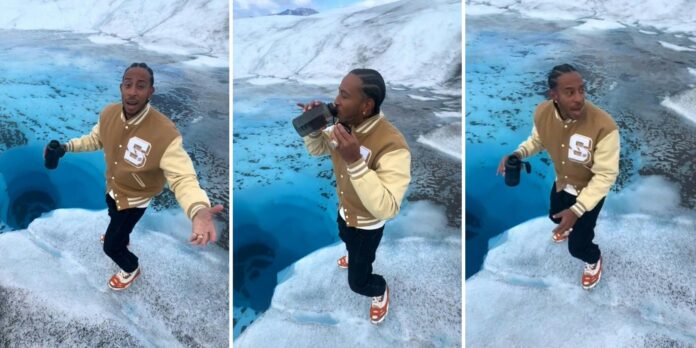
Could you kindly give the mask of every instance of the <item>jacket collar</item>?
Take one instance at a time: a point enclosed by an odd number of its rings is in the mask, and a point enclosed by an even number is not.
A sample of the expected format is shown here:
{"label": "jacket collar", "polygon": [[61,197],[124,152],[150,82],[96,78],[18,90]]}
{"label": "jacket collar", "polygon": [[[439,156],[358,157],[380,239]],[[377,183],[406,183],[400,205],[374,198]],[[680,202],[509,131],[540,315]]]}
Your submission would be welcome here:
{"label": "jacket collar", "polygon": [[151,106],[149,102],[148,102],[141,112],[139,113],[134,117],[128,120],[126,120],[122,107],[121,113],[121,117],[122,121],[129,125],[137,125],[143,121],[145,119],[151,108]]}
{"label": "jacket collar", "polygon": [[384,116],[383,112],[381,112],[377,115],[375,115],[370,117],[366,119],[356,127],[354,129],[355,132],[360,133],[369,133],[380,120],[384,118]]}

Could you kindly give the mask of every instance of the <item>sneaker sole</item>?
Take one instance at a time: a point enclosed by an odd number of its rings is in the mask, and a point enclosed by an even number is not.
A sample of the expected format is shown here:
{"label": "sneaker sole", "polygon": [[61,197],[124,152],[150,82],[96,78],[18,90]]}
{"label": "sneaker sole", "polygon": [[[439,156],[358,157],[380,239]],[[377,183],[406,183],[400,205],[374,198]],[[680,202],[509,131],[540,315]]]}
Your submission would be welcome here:
{"label": "sneaker sole", "polygon": [[130,287],[136,279],[140,276],[141,272],[138,272],[138,273],[125,287],[121,288],[113,287],[110,282],[111,281],[107,282],[107,284],[109,287],[111,289],[115,291],[121,291],[126,289]]}

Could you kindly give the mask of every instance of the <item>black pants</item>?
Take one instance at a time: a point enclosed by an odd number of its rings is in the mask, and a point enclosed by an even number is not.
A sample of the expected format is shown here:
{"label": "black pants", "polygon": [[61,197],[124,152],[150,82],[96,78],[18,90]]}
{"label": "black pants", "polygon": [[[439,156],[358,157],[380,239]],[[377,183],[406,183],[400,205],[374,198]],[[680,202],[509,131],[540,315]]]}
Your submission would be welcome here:
{"label": "black pants", "polygon": [[[569,236],[568,243],[569,252],[574,257],[591,264],[595,263],[599,260],[601,253],[598,245],[593,243],[595,225],[604,202],[604,198],[602,198],[593,210],[585,212],[576,222]],[[564,191],[556,192],[556,185],[555,182],[551,189],[550,200],[550,207],[549,218],[557,224],[561,222],[561,219],[554,219],[553,215],[569,208],[576,203],[576,196],[575,196]]]}
{"label": "black pants", "polygon": [[337,220],[339,232],[339,236],[345,244],[348,251],[348,282],[351,290],[361,295],[374,297],[383,295],[386,288],[386,282],[382,276],[372,273],[372,264],[375,259],[375,255],[383,234],[384,226],[376,230],[364,230],[352,227],[348,227],[339,214]]}
{"label": "black pants", "polygon": [[138,268],[138,257],[129,251],[127,247],[129,243],[129,236],[135,225],[144,214],[146,208],[131,208],[118,211],[114,200],[107,192],[106,201],[108,208],[108,213],[111,219],[105,234],[105,238],[103,248],[104,252],[124,271],[130,273],[134,271]]}

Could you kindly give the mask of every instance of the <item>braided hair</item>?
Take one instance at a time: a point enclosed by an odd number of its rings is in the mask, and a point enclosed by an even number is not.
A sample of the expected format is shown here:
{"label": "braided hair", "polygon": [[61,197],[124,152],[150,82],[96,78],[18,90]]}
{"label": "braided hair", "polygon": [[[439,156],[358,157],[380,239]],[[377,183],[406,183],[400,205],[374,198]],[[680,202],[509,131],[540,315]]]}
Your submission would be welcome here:
{"label": "braided hair", "polygon": [[133,63],[124,71],[122,79],[125,78],[125,74],[132,68],[142,68],[146,70],[150,75],[150,80],[151,86],[154,86],[154,74],[152,69],[145,63]]}
{"label": "braided hair", "polygon": [[380,73],[372,69],[353,69],[349,74],[355,75],[361,79],[363,92],[366,96],[374,101],[373,115],[379,113],[381,105],[386,96],[386,88],[384,80]]}
{"label": "braided hair", "polygon": [[577,71],[572,65],[568,64],[562,64],[554,67],[548,75],[547,80],[548,85],[550,89],[554,89],[557,87],[558,79],[560,76],[566,73],[577,72]]}

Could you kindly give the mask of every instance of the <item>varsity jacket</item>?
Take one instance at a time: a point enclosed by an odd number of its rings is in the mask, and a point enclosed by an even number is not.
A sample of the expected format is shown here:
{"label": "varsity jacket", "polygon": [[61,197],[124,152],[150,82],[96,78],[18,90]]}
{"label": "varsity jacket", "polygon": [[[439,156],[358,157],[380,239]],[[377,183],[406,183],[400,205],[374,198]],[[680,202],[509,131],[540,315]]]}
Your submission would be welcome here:
{"label": "varsity jacket", "polygon": [[515,152],[523,159],[546,149],[552,159],[556,176],[556,191],[564,190],[577,196],[576,202],[570,209],[579,217],[594,208],[602,198],[606,196],[617,178],[619,170],[620,139],[618,128],[611,116],[590,102],[586,100],[581,117],[577,120],[562,120],[552,100],[548,100],[538,105],[534,115],[534,126],[528,139],[521,144]]}
{"label": "varsity jacket", "polygon": [[98,122],[88,135],[72,139],[66,144],[66,151],[75,152],[93,151],[104,149],[106,164],[106,189],[115,201],[119,210],[137,207],[145,207],[153,197],[161,192],[166,182],[174,193],[179,204],[191,220],[199,210],[211,206],[206,193],[200,188],[192,162],[182,145],[182,138],[173,122],[148,104],[139,114],[127,121],[122,110],[122,103],[107,105],[100,114]]}
{"label": "varsity jacket", "polygon": [[315,156],[330,155],[336,180],[336,188],[339,204],[339,213],[348,226],[364,229],[375,229],[383,226],[386,221],[397,215],[410,180],[410,169],[411,153],[403,136],[381,113],[365,120],[352,130],[360,144],[361,159],[353,163],[345,163],[339,152],[329,145],[332,126],[316,136],[310,135],[304,137],[305,146],[310,154]]}

